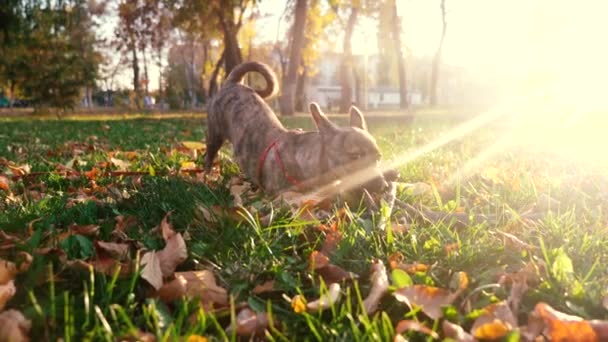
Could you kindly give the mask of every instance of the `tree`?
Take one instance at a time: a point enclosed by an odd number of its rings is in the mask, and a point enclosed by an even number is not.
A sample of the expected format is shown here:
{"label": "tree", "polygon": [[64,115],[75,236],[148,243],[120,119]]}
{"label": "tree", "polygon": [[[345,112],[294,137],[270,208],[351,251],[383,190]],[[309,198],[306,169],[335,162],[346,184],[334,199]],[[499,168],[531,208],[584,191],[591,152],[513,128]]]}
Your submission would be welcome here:
{"label": "tree", "polygon": [[340,65],[340,69],[339,73],[340,77],[341,93],[341,98],[339,108],[340,113],[347,113],[352,103],[352,78],[354,70],[353,69],[352,42],[351,42],[354,29],[360,9],[361,4],[359,0],[350,0],[350,11],[345,29],[343,45],[343,56]]}
{"label": "tree", "polygon": [[439,78],[439,69],[441,61],[442,51],[444,41],[447,30],[446,10],[445,5],[445,0],[440,0],[440,5],[442,24],[442,30],[438,47],[433,60],[430,87],[429,93],[430,93],[430,106],[436,106],[437,102],[437,90]]}
{"label": "tree", "polygon": [[400,105],[400,109],[405,109],[408,107],[407,90],[407,86],[406,71],[405,62],[403,54],[403,50],[401,38],[401,19],[398,15],[397,11],[396,0],[390,0],[390,6],[392,14],[392,19],[391,23],[392,29],[392,39],[394,43],[394,47],[397,57],[398,71],[399,83]]}
{"label": "tree", "polygon": [[283,80],[283,90],[279,100],[280,111],[282,115],[291,116],[295,114],[295,94],[298,70],[300,66],[302,51],[304,40],[304,31],[306,23],[307,0],[296,0],[296,4],[294,10],[294,23],[291,32],[291,44],[287,72]]}
{"label": "tree", "polygon": [[97,69],[101,59],[100,54],[95,50],[96,38],[93,32],[94,23],[92,19],[93,14],[85,0],[73,0],[60,3],[49,2],[45,5],[35,2],[26,3],[14,2],[15,7],[9,14],[12,18],[9,25],[2,28],[2,76],[9,80],[11,91],[14,95],[17,88],[37,108],[48,106],[64,110],[73,108],[77,102],[82,88],[92,86],[97,76]]}

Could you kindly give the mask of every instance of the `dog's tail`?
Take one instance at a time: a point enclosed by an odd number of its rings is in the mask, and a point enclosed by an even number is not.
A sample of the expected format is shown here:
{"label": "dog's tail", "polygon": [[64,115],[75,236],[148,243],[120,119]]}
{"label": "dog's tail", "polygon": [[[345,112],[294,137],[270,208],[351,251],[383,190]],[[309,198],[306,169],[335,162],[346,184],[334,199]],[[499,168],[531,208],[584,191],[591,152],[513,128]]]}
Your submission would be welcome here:
{"label": "dog's tail", "polygon": [[264,77],[266,84],[266,88],[261,90],[257,89],[255,91],[263,98],[271,97],[277,93],[278,89],[278,82],[275,74],[270,67],[265,64],[257,62],[246,62],[235,67],[230,73],[226,79],[225,83],[241,83],[246,73],[251,72],[256,72],[260,74]]}

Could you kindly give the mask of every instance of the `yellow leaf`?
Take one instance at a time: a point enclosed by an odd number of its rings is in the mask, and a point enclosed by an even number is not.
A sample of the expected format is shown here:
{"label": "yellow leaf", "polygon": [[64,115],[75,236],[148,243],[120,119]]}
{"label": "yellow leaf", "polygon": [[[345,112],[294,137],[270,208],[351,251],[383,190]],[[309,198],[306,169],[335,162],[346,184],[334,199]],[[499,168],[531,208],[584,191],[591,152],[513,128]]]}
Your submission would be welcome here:
{"label": "yellow leaf", "polygon": [[204,150],[205,148],[205,144],[201,143],[202,142],[190,141],[185,141],[181,144],[185,147],[192,150]]}
{"label": "yellow leaf", "polygon": [[296,295],[296,296],[292,298],[291,305],[295,313],[301,313],[306,311],[306,301],[304,297],[299,295]]}
{"label": "yellow leaf", "polygon": [[503,322],[498,319],[496,319],[491,322],[480,326],[473,331],[474,337],[478,339],[484,339],[493,340],[498,339],[506,335],[512,328],[508,323]]}
{"label": "yellow leaf", "polygon": [[198,335],[190,335],[187,340],[187,342],[207,342],[208,340],[206,337]]}
{"label": "yellow leaf", "polygon": [[154,176],[156,175],[155,170],[152,166],[149,166],[148,168],[149,174],[150,176]]}
{"label": "yellow leaf", "polygon": [[183,161],[185,162],[181,162],[181,169],[187,170],[190,169],[194,169],[196,168],[196,164],[194,162],[190,161]]}

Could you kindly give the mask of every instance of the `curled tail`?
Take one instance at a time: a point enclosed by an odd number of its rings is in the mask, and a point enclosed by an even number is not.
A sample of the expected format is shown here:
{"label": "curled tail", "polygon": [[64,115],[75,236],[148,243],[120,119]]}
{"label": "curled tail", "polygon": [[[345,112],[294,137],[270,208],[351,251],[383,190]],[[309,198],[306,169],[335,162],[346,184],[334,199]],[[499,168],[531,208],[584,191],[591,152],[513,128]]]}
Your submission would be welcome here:
{"label": "curled tail", "polygon": [[235,67],[230,73],[226,79],[225,83],[232,83],[234,84],[241,83],[245,74],[249,72],[256,72],[260,74],[264,77],[266,84],[266,88],[260,90],[256,89],[255,91],[263,98],[267,98],[276,94],[278,90],[278,82],[274,73],[270,67],[265,64],[258,62],[246,62]]}

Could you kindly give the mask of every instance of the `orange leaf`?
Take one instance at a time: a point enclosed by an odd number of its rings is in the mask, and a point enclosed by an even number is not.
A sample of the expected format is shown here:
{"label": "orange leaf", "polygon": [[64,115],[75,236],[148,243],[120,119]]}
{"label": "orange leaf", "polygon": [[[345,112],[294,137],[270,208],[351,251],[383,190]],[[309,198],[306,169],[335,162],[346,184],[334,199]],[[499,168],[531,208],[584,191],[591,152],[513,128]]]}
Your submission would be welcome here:
{"label": "orange leaf", "polygon": [[316,270],[323,267],[327,266],[329,263],[329,259],[323,252],[317,251],[313,251],[310,255],[309,259],[310,259],[309,263],[311,271],[312,270]]}
{"label": "orange leaf", "polygon": [[10,191],[9,180],[6,176],[2,175],[0,175],[0,190],[4,190],[8,192]]}
{"label": "orange leaf", "polygon": [[271,280],[267,281],[262,284],[256,285],[254,289],[253,288],[252,293],[258,295],[263,293],[275,291],[274,284],[275,286],[275,282],[274,280]]}
{"label": "orange leaf", "polygon": [[537,304],[533,313],[543,320],[548,329],[548,335],[552,341],[598,341],[597,335],[589,322],[586,321],[579,317],[565,314],[554,309],[547,304],[541,302]]}

